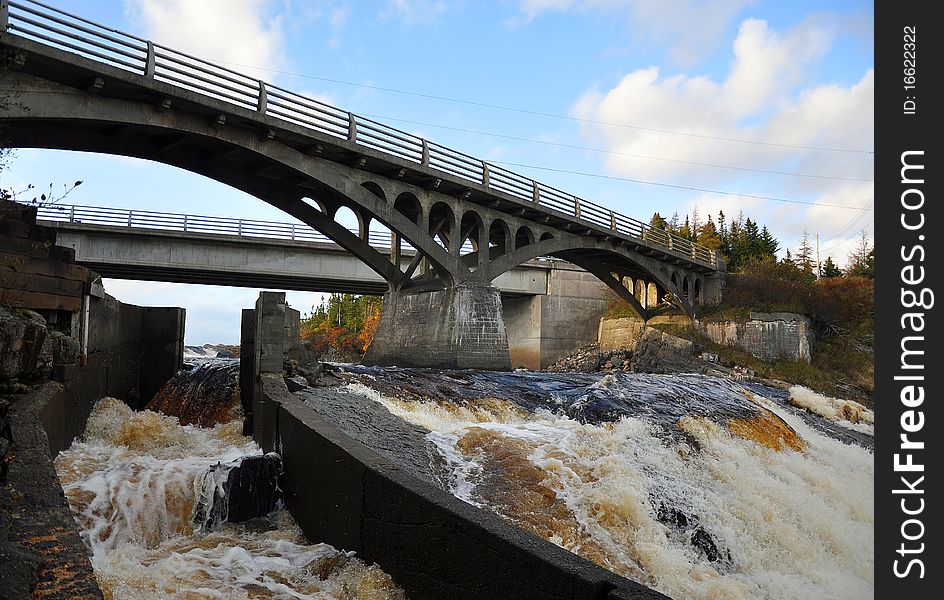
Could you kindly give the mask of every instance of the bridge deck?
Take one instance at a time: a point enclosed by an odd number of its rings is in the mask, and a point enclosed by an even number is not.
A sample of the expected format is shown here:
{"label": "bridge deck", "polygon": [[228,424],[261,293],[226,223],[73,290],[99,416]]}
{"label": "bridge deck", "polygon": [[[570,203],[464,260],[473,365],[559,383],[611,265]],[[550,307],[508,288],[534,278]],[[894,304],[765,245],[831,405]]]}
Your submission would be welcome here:
{"label": "bridge deck", "polygon": [[[344,293],[381,294],[387,291],[387,283],[355,257],[326,237],[302,224],[111,208],[56,205],[40,207],[38,214],[41,224],[58,229],[58,244],[75,249],[77,262],[91,268],[103,276],[112,278]],[[547,294],[549,271],[556,269],[583,271],[559,259],[532,260],[498,277],[493,284],[507,297]],[[390,248],[390,234],[375,232],[370,241],[376,248]],[[405,266],[416,252],[406,248],[401,257]]]}

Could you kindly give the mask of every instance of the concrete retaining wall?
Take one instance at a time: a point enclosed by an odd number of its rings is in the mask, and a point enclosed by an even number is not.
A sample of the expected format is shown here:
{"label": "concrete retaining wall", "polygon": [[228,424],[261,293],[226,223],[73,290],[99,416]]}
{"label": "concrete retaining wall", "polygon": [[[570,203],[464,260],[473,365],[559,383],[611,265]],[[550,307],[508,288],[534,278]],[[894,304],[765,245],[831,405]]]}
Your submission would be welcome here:
{"label": "concrete retaining wall", "polygon": [[764,313],[752,312],[747,322],[706,322],[696,324],[697,330],[718,344],[740,347],[758,358],[770,361],[781,359],[810,361],[814,341],[814,337],[809,319],[805,316],[793,313]]}
{"label": "concrete retaining wall", "polygon": [[136,409],[141,409],[159,388],[182,367],[185,312],[183,308],[165,307],[141,307],[123,303],[108,295],[101,298],[92,298],[90,303],[88,358],[86,366],[70,368],[63,376],[66,392],[48,401],[40,413],[49,441],[50,451],[54,454],[69,446],[74,438],[83,432],[93,402],[104,396],[117,397]]}
{"label": "concrete retaining wall", "polygon": [[413,600],[478,600],[482,598],[620,600],[666,599],[663,595],[618,576],[548,542],[516,528],[492,514],[465,503],[438,488],[411,475],[347,435],[288,391],[280,374],[261,375],[263,400],[272,410],[278,446],[282,454],[285,469],[282,482],[286,503],[308,538],[357,552],[365,561],[377,563],[399,583]]}
{"label": "concrete retaining wall", "polygon": [[[495,515],[462,502],[440,488],[411,474],[410,466],[396,464],[345,433],[335,420],[320,414],[287,390],[280,363],[293,343],[297,313],[287,312],[282,293],[262,293],[253,311],[245,311],[241,354],[242,377],[252,381],[252,397],[243,399],[253,405],[253,438],[267,451],[278,449],[285,469],[280,484],[284,492],[286,504],[308,538],[358,553],[367,562],[376,562],[399,583],[413,600],[478,600],[484,598],[603,600],[666,599],[663,595],[618,576],[544,540],[508,524]],[[254,364],[246,359],[255,355]],[[249,374],[250,364],[257,370]],[[247,333],[254,322],[253,334]]]}

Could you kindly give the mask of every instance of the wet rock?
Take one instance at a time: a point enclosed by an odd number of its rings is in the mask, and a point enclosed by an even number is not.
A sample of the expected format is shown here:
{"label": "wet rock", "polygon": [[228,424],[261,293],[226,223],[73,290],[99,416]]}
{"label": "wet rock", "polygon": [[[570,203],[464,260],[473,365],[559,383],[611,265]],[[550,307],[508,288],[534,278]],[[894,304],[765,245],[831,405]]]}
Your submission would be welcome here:
{"label": "wet rock", "polygon": [[16,379],[31,380],[43,378],[52,368],[53,352],[43,317],[33,311],[19,310],[12,312],[0,307],[0,379]]}
{"label": "wet rock", "polygon": [[302,340],[300,344],[290,347],[286,354],[286,363],[291,365],[291,368],[295,371],[288,374],[301,374],[315,378],[323,372],[323,353],[311,340]]}
{"label": "wet rock", "polygon": [[715,563],[722,562],[730,564],[732,560],[730,551],[726,549],[720,549],[715,537],[699,524],[699,519],[697,515],[689,515],[677,508],[668,506],[664,502],[659,502],[656,516],[659,521],[681,531],[690,532],[689,537],[691,544],[703,553],[708,561]]}
{"label": "wet rock", "polygon": [[646,329],[637,343],[632,359],[632,367],[635,372],[657,373],[699,372],[702,366],[693,360],[695,347],[692,342],[666,333],[654,328]]}
{"label": "wet rock", "polygon": [[281,499],[281,491],[278,485],[278,480],[282,470],[281,457],[274,452],[259,456],[251,456],[243,458],[238,466],[218,465],[210,469],[205,481],[210,482],[215,480],[216,472],[225,469],[229,469],[224,482],[215,488],[212,506],[208,509],[206,504],[201,504],[195,514],[195,521],[205,527],[210,528],[222,522],[238,523],[264,516],[275,510]]}
{"label": "wet rock", "polygon": [[147,409],[178,417],[182,425],[194,424],[205,427],[234,420],[242,416],[239,382],[239,361],[218,359],[203,363],[188,371],[179,372],[159,390],[147,405]]}

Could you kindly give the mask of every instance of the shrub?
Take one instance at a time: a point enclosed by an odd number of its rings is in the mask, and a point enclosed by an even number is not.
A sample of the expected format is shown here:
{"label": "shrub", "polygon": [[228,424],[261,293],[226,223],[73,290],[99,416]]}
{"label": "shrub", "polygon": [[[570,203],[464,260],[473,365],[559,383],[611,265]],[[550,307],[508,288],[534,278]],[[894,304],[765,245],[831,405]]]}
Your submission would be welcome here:
{"label": "shrub", "polygon": [[813,287],[812,301],[810,308],[810,316],[825,323],[838,326],[856,334],[869,334],[873,331],[874,311],[874,280],[865,277],[848,276],[819,279]]}
{"label": "shrub", "polygon": [[745,308],[758,311],[807,313],[810,306],[814,280],[812,273],[799,269],[796,265],[788,262],[778,262],[771,257],[748,262],[740,273],[732,273],[727,276],[727,284],[724,296],[724,306],[731,308]]}

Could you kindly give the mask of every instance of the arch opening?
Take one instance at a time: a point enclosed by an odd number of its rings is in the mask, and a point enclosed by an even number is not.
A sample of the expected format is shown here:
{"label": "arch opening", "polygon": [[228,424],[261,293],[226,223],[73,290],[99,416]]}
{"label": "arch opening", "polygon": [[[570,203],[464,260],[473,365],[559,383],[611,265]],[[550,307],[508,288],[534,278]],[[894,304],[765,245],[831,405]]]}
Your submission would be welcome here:
{"label": "arch opening", "polygon": [[505,254],[509,251],[510,233],[510,229],[506,223],[501,219],[495,219],[491,224],[489,228],[489,257],[494,258]]}
{"label": "arch opening", "polygon": [[440,245],[448,251],[453,231],[455,230],[455,217],[453,211],[446,203],[438,202],[431,207],[429,214],[429,226],[428,231],[430,236]]}
{"label": "arch opening", "polygon": [[515,249],[519,249],[534,243],[535,239],[534,234],[528,226],[520,226],[515,235]]}
{"label": "arch opening", "polygon": [[415,224],[420,225],[422,213],[422,207],[420,202],[412,193],[401,193],[396,199],[394,203],[394,209],[403,215],[408,219]]}

